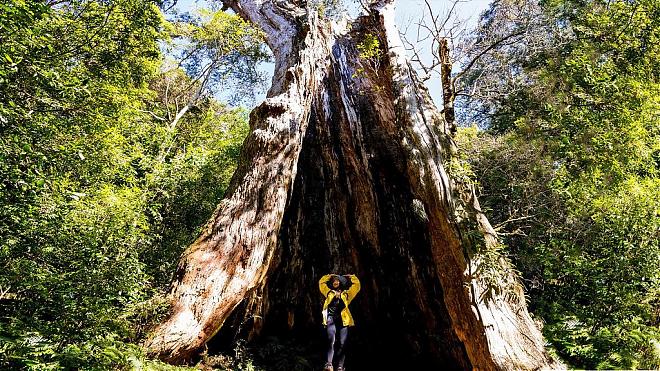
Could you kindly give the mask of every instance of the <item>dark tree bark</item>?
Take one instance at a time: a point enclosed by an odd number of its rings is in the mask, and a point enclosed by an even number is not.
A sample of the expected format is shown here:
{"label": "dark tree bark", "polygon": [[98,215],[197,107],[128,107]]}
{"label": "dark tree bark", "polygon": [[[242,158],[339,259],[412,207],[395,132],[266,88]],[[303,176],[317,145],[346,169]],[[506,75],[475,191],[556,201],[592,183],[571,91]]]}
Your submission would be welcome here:
{"label": "dark tree bark", "polygon": [[[354,273],[362,280],[362,290],[351,306],[356,318],[353,352],[371,358],[371,365],[424,365],[424,369],[535,369],[552,364],[544,349],[542,336],[527,312],[521,288],[511,268],[502,259],[495,288],[477,272],[497,240],[470,187],[452,180],[444,169],[455,149],[449,128],[405,58],[393,18],[393,4],[388,1],[374,2],[370,13],[344,28],[320,17],[312,7],[305,8],[300,1],[224,1],[241,16],[263,28],[276,59],[275,77],[267,99],[250,114],[251,132],[244,144],[241,161],[226,196],[197,240],[187,250],[179,263],[170,294],[172,311],[145,344],[151,354],[175,363],[192,357],[220,330],[251,339],[267,333],[289,333],[305,336],[319,333],[321,300],[316,281],[327,272]],[[361,59],[357,46],[369,35],[377,37],[381,52],[377,58]],[[469,228],[478,231],[482,245],[478,250],[469,234]]]}

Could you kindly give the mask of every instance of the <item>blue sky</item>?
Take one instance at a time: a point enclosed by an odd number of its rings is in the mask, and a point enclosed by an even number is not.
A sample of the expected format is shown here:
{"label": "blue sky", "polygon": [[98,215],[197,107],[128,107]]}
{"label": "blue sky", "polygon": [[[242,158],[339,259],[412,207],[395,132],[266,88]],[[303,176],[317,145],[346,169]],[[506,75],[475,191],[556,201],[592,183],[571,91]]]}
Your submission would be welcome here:
{"label": "blue sky", "polygon": [[[475,26],[479,16],[488,6],[492,0],[462,0],[457,5],[455,9],[456,20],[461,23],[461,27],[468,29]],[[423,17],[427,8],[423,0],[398,0],[396,3],[396,22],[400,29],[404,29],[412,21],[413,23]],[[181,12],[194,12],[198,9],[203,8],[208,8],[213,1],[201,0],[179,0],[176,7]],[[435,77],[430,79],[426,82],[433,99],[440,108],[442,99],[441,85],[439,78]],[[453,4],[453,0],[429,0],[432,9],[435,14],[446,14]],[[419,47],[423,58],[429,58],[430,52],[430,46],[423,43]],[[416,26],[409,26],[407,35],[409,39],[414,40],[416,30]],[[266,64],[262,67],[264,71],[272,71],[273,66],[270,64]],[[265,97],[265,92],[257,96],[257,104]],[[214,3],[219,4],[220,0]]]}
{"label": "blue sky", "polygon": [[[412,41],[415,39],[416,29],[414,25],[420,18],[424,17],[427,7],[424,0],[400,0],[396,3],[395,16],[395,20],[400,31],[405,29],[412,19],[413,25],[408,27],[407,38]],[[471,29],[475,27],[481,13],[487,9],[492,0],[462,0],[457,5],[455,9],[455,21],[460,23],[460,27],[466,29]],[[442,92],[440,79],[437,75],[425,82],[434,101],[438,107],[442,107]],[[447,14],[454,2],[450,0],[428,0],[435,15],[442,15]],[[422,58],[430,59],[430,43],[422,43],[419,47]]]}

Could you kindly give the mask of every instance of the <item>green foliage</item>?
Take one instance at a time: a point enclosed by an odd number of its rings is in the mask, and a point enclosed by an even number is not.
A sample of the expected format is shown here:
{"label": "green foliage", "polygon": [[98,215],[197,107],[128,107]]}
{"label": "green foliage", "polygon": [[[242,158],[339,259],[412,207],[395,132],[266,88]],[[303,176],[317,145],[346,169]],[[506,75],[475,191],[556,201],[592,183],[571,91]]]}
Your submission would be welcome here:
{"label": "green foliage", "polygon": [[[656,347],[658,336],[658,307],[659,299],[660,246],[658,242],[660,199],[658,178],[642,180],[632,178],[615,189],[594,191],[589,195],[569,196],[565,181],[559,182],[563,172],[556,170],[556,162],[543,153],[539,144],[521,139],[513,134],[498,138],[481,132],[476,138],[457,137],[472,157],[472,166],[480,182],[482,206],[501,235],[518,270],[522,272],[530,299],[530,309],[545,320],[544,334],[570,362],[578,367],[593,368],[656,368],[658,363]],[[569,185],[577,187],[579,183],[573,181]]]}
{"label": "green foliage", "polygon": [[181,252],[196,238],[202,226],[215,209],[225,190],[236,167],[242,142],[248,132],[247,111],[241,109],[229,110],[211,99],[197,108],[194,116],[189,116],[172,135],[176,137],[172,150],[165,161],[155,163],[150,173],[146,175],[151,193],[151,203],[159,210],[153,214],[154,221],[160,230],[159,241],[144,252],[144,259],[149,261],[149,267],[156,270],[150,273],[160,286],[168,284]]}
{"label": "green foliage", "polygon": [[596,368],[657,368],[660,360],[653,352],[654,342],[660,339],[659,320],[657,310],[660,300],[660,245],[658,241],[660,200],[660,178],[646,180],[630,179],[613,192],[602,192],[584,205],[570,205],[581,214],[569,216],[568,227],[580,237],[557,236],[551,239],[546,246],[539,246],[538,253],[544,260],[543,275],[552,294],[544,299],[561,298],[562,307],[546,302],[539,304],[540,310],[552,319],[546,331],[552,339],[557,339],[558,348],[568,354],[574,362]]}
{"label": "green foliage", "polygon": [[221,11],[202,10],[198,16],[186,15],[178,19],[172,24],[170,35],[172,41],[168,45],[168,51],[174,58],[172,64],[176,63],[175,72],[181,67],[192,78],[191,85],[198,85],[200,91],[222,96],[233,104],[248,101],[253,97],[255,88],[261,87],[266,80],[265,73],[257,69],[258,63],[270,61],[270,56],[264,45],[264,34],[239,16]]}
{"label": "green foliage", "polygon": [[358,48],[360,58],[365,59],[379,58],[381,53],[380,43],[377,37],[371,33],[367,33],[361,42],[357,44],[357,50]]}
{"label": "green foliage", "polygon": [[159,9],[152,2],[124,0],[110,2],[86,0],[58,2],[56,6],[16,0],[0,5],[0,243],[0,368],[41,370],[142,368],[149,369],[176,369],[145,360],[137,344],[146,330],[165,311],[163,294],[181,250],[192,241],[221,198],[236,165],[240,145],[248,129],[246,111],[230,109],[207,95],[201,96],[176,126],[170,125],[169,115],[178,103],[167,99],[171,93],[188,94],[193,78],[180,69],[164,74],[158,71],[164,60],[158,49],[166,25]]}
{"label": "green foliage", "polygon": [[473,168],[482,187],[481,203],[488,209],[529,289],[531,310],[546,321],[544,333],[569,363],[581,368],[659,368],[660,316],[660,213],[660,68],[660,43],[660,4],[656,1],[580,1],[558,0],[546,3],[546,9],[556,22],[571,30],[572,36],[567,42],[556,42],[554,47],[528,57],[523,69],[528,85],[522,90],[502,101],[492,116],[493,134],[480,133],[468,142]]}
{"label": "green foliage", "polygon": [[[381,44],[377,36],[371,33],[362,34],[362,39],[357,43],[356,48],[358,52],[358,57],[362,63],[364,62],[361,67],[357,67],[351,78],[366,77],[368,73],[372,73],[378,76],[380,68],[380,62],[382,54]],[[374,88],[378,91],[382,90],[382,86],[378,85]]]}

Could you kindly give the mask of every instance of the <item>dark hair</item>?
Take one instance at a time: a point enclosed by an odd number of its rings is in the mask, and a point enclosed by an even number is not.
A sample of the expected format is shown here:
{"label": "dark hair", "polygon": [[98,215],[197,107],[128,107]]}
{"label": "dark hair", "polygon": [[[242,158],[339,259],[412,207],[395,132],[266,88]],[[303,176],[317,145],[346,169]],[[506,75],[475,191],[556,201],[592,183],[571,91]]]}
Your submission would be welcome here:
{"label": "dark hair", "polygon": [[329,288],[333,289],[335,288],[331,286],[334,281],[339,281],[340,284],[339,287],[342,290],[347,290],[352,284],[352,283],[348,277],[340,275],[332,275],[328,281],[326,283]]}

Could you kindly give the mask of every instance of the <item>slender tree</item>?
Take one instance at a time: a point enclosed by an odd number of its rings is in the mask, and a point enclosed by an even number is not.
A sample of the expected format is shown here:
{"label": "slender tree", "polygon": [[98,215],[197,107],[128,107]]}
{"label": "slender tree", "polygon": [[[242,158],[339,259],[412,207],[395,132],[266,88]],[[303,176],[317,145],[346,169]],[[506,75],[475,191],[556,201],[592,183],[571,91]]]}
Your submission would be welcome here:
{"label": "slender tree", "polygon": [[219,331],[249,338],[270,333],[315,334],[320,322],[320,298],[315,284],[320,276],[331,271],[357,274],[363,282],[361,296],[353,303],[358,328],[355,335],[370,345],[361,355],[372,356],[373,366],[403,364],[448,369],[534,369],[554,364],[545,352],[541,334],[527,312],[522,290],[510,266],[496,253],[497,239],[470,186],[445,171],[455,150],[449,128],[409,64],[395,26],[393,1],[374,1],[351,23],[330,21],[318,6],[302,1],[228,0],[223,4],[262,29],[275,58],[275,75],[267,99],[251,113],[251,131],[243,146],[240,163],[225,197],[196,241],[183,253],[171,287],[171,312],[153,332],[146,345],[151,354],[174,363],[191,358]]}

